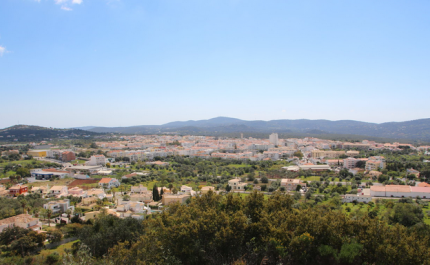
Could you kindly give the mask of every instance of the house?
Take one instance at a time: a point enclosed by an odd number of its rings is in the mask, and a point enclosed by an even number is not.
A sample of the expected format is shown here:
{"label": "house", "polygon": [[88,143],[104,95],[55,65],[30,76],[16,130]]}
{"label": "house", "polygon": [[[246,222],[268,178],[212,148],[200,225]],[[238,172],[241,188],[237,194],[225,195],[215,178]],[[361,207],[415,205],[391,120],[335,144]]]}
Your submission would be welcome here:
{"label": "house", "polygon": [[66,186],[53,186],[49,191],[48,195],[54,195],[58,197],[64,196],[68,196],[68,187]]}
{"label": "house", "polygon": [[27,193],[28,191],[28,187],[20,184],[16,184],[18,185],[13,186],[10,188],[9,189],[9,194],[12,196],[17,196],[21,194]]}
{"label": "house", "polygon": [[256,186],[258,185],[254,186],[253,190],[260,191],[261,191],[261,186]]}
{"label": "house", "polygon": [[140,186],[132,186],[131,188],[130,201],[135,201],[149,203],[153,201],[153,196],[152,191],[149,191],[146,186],[145,188],[143,185],[138,185]]}
{"label": "house", "polygon": [[53,214],[60,213],[64,213],[68,210],[70,209],[73,213],[74,209],[74,206],[70,206],[70,202],[68,199],[64,199],[64,200],[55,201],[51,201],[43,205],[43,208],[46,209],[51,209]]}
{"label": "house", "polygon": [[88,206],[97,202],[98,198],[99,197],[86,197],[88,198],[83,198],[82,201],[82,205],[84,206]]}
{"label": "house", "polygon": [[138,186],[132,186],[131,189],[131,193],[147,193],[148,191],[147,187],[142,186],[144,185],[140,185]]}
{"label": "house", "polygon": [[367,203],[371,201],[372,201],[372,196],[368,195],[360,195],[350,194],[346,194],[345,196],[344,194],[342,201],[348,203],[356,201],[357,202],[362,202]]}
{"label": "house", "polygon": [[385,158],[382,156],[372,156],[374,157],[370,157],[369,159],[366,163],[365,169],[368,171],[376,170],[380,169],[384,169],[386,167]]}
{"label": "house", "polygon": [[407,173],[410,174],[415,175],[415,177],[419,178],[420,174],[420,172],[412,168],[408,169],[407,168]]}
{"label": "house", "polygon": [[192,196],[186,194],[178,195],[168,194],[164,194],[162,198],[162,202],[165,206],[166,205],[173,203],[178,202],[182,204],[186,203],[186,200]]}
{"label": "house", "polygon": [[310,170],[316,172],[326,171],[330,171],[331,169],[329,165],[299,165],[298,167],[302,170]]}
{"label": "house", "polygon": [[125,175],[120,178],[125,179],[131,178],[135,176],[139,176],[138,175],[137,173],[130,173],[132,174]]}
{"label": "house", "polygon": [[83,189],[76,186],[71,188],[68,191],[69,195],[71,195],[75,197],[87,197],[87,193],[86,192],[85,193]]}
{"label": "house", "polygon": [[113,188],[111,187],[116,187],[120,186],[120,184],[118,180],[114,178],[102,178],[99,183],[99,186],[109,189]]}
{"label": "house", "polygon": [[286,187],[284,188],[288,191],[295,191],[297,187],[297,186],[306,187],[306,183],[301,182],[301,180],[299,179],[282,179],[281,182],[281,187]]}
{"label": "house", "polygon": [[347,151],[346,154],[348,157],[354,157],[359,156],[359,153],[361,152],[357,151],[349,150],[351,151]]}
{"label": "house", "polygon": [[91,156],[89,161],[84,164],[87,166],[105,166],[106,164],[106,157],[103,155],[94,155],[92,156]]}
{"label": "house", "polygon": [[180,192],[183,194],[188,194],[192,196],[196,195],[195,194],[195,191],[193,191],[192,187],[186,186],[187,185],[182,185],[180,189]]}
{"label": "house", "polygon": [[67,167],[66,169],[69,173],[70,171],[70,176],[74,176],[76,174],[81,175],[85,175],[98,174],[96,173],[104,168],[100,165],[95,165],[97,166],[75,166]]}
{"label": "house", "polygon": [[101,199],[102,199],[107,196],[106,195],[103,189],[94,189],[94,188],[90,190],[87,190],[87,196],[90,197],[95,197]]}
{"label": "house", "polygon": [[72,161],[76,159],[75,153],[71,151],[66,151],[62,153],[62,161],[64,162],[68,162]]}
{"label": "house", "polygon": [[102,176],[112,175],[113,173],[113,171],[111,170],[101,170],[96,173],[99,175],[104,175]]}
{"label": "house", "polygon": [[151,214],[151,212],[150,208],[145,206],[144,203],[140,202],[123,201],[117,206],[116,211],[120,216],[121,218],[132,217],[138,219],[143,219],[146,214]]}
{"label": "house", "polygon": [[47,186],[33,187],[32,188],[30,192],[33,193],[38,193],[44,195],[48,194],[50,189],[49,186],[50,185],[45,185]]}
{"label": "house", "polygon": [[1,220],[0,221],[0,232],[1,232],[6,228],[15,226],[33,230],[35,231],[39,231],[42,229],[42,225],[40,221],[39,223],[39,218],[34,218],[29,214],[22,214]]}
{"label": "house", "polygon": [[232,188],[232,191],[236,191],[236,190],[240,191],[244,191],[247,184],[246,183],[242,183],[241,179],[237,178],[236,178],[228,181],[228,185]]}
{"label": "house", "polygon": [[57,176],[58,176],[58,178],[62,179],[69,176],[69,172],[67,171],[61,171],[54,168],[49,168],[51,169],[35,169],[31,171],[31,176],[35,178],[37,180],[50,180],[52,177]]}
{"label": "house", "polygon": [[430,198],[430,187],[414,187],[403,185],[388,185],[384,186],[373,186],[370,188],[370,192],[371,196],[376,197],[406,197],[417,198],[415,197],[424,198]]}
{"label": "house", "polygon": [[201,194],[205,194],[209,192],[210,191],[215,192],[215,187],[211,186],[205,186],[201,188]]}
{"label": "house", "polygon": [[420,187],[430,187],[430,184],[424,182],[420,182],[417,186]]}

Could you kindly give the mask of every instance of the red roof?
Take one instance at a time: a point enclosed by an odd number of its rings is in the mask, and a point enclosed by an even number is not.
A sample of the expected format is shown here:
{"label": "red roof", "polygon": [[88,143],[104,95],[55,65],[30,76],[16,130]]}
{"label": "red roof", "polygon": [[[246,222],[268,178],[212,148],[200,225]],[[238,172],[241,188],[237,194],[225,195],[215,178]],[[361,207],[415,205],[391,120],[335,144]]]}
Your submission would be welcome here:
{"label": "red roof", "polygon": [[113,178],[103,178],[98,182],[101,183],[107,183],[111,182],[112,179],[113,181]]}

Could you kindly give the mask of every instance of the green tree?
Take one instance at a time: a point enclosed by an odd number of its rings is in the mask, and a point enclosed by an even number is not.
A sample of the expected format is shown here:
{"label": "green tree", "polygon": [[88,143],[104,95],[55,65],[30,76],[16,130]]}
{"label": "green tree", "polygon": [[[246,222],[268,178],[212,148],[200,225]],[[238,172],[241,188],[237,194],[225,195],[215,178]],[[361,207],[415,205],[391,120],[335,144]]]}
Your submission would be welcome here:
{"label": "green tree", "polygon": [[390,222],[393,223],[398,223],[403,225],[407,227],[409,227],[419,223],[423,221],[424,215],[422,211],[421,207],[415,204],[407,203],[398,203],[394,206],[393,210],[393,214],[390,218]]}
{"label": "green tree", "polygon": [[51,222],[50,218],[51,220],[52,210],[50,209],[46,209],[46,215],[48,219],[48,225],[50,228],[50,220]]}
{"label": "green tree", "polygon": [[58,253],[56,252],[54,252],[50,254],[46,257],[45,263],[46,261],[46,264],[52,265],[57,263],[60,259],[60,257]]}
{"label": "green tree", "polygon": [[60,242],[62,240],[63,236],[63,235],[60,230],[56,229],[50,229],[46,234],[46,236],[49,242],[52,243]]}
{"label": "green tree", "polygon": [[160,198],[157,185],[155,184],[154,183],[153,192],[153,200],[155,201],[159,201],[160,199]]}

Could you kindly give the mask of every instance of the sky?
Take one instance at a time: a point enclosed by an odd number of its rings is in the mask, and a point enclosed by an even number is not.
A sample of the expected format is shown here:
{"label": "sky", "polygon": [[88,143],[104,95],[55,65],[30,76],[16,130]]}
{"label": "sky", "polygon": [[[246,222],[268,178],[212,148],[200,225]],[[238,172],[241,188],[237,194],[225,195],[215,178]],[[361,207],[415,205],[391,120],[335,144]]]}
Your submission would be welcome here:
{"label": "sky", "polygon": [[21,124],[55,127],[156,125],[174,121],[197,120],[223,116],[251,120],[302,119],[354,120],[378,123],[430,118],[430,1],[362,0],[358,1],[218,0],[0,0],[0,128]]}

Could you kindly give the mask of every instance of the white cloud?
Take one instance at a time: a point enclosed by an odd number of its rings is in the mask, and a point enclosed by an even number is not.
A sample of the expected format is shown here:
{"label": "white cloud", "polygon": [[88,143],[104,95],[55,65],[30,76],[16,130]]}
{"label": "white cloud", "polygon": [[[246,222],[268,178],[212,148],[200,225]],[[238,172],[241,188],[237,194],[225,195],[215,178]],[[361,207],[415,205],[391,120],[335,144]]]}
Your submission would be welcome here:
{"label": "white cloud", "polygon": [[1,56],[6,52],[6,48],[1,46],[0,47],[0,56]]}
{"label": "white cloud", "polygon": [[56,4],[61,4],[66,2],[69,0],[54,0]]}
{"label": "white cloud", "polygon": [[72,3],[75,4],[80,4],[84,1],[82,0],[72,0]]}
{"label": "white cloud", "polygon": [[67,11],[71,11],[74,10],[66,6],[62,6],[61,9]]}

